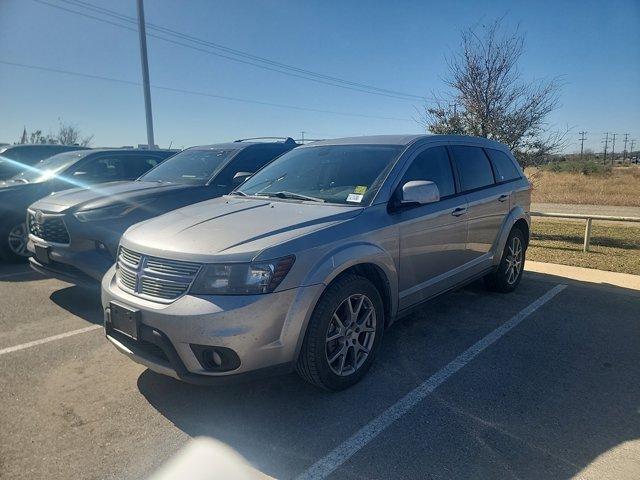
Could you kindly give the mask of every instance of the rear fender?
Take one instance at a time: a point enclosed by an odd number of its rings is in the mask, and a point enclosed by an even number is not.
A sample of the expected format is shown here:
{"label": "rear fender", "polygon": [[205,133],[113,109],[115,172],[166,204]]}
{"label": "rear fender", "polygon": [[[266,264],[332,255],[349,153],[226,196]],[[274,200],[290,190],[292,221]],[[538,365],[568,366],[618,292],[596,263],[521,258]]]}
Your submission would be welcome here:
{"label": "rear fender", "polygon": [[503,223],[499,234],[492,248],[493,254],[493,265],[498,266],[501,260],[502,253],[505,247],[507,239],[514,225],[517,221],[522,219],[526,221],[530,228],[530,215],[520,206],[516,206],[508,214]]}

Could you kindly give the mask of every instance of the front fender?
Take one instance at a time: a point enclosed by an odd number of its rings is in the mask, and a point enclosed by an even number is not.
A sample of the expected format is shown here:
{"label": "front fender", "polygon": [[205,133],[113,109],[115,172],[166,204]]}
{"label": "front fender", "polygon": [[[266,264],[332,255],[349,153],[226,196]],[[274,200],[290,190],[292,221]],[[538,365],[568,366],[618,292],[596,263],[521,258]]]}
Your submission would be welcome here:
{"label": "front fender", "polygon": [[358,242],[341,246],[337,249],[330,252],[320,259],[309,271],[303,282],[303,285],[312,285],[321,283],[325,285],[329,284],[339,275],[351,267],[361,264],[372,264],[378,267],[386,277],[389,286],[390,296],[390,318],[394,318],[397,311],[398,285],[398,279],[396,263],[388,252],[376,245],[365,242]]}
{"label": "front fender", "polygon": [[515,206],[509,213],[504,220],[499,234],[493,247],[493,263],[496,267],[500,263],[502,254],[506,244],[507,239],[512,228],[516,222],[522,219],[526,221],[530,231],[530,214],[524,210],[521,206]]}

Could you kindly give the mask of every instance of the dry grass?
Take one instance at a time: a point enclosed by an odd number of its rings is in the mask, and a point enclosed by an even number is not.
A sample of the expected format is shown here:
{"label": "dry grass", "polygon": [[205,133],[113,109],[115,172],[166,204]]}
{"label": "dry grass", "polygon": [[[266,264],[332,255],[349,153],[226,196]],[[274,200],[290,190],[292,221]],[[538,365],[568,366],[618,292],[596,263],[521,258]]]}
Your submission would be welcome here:
{"label": "dry grass", "polygon": [[534,218],[532,222],[531,242],[527,254],[527,258],[536,261],[553,263],[640,275],[640,227],[615,226],[603,225],[593,222],[590,252],[582,252],[584,233],[584,224],[577,222],[564,222],[541,220]]}
{"label": "dry grass", "polygon": [[595,174],[587,175],[579,173],[557,172],[528,168],[525,172],[533,185],[532,201],[538,203],[553,203],[634,206],[640,206],[640,166],[628,166],[626,167],[617,167],[607,174]]}

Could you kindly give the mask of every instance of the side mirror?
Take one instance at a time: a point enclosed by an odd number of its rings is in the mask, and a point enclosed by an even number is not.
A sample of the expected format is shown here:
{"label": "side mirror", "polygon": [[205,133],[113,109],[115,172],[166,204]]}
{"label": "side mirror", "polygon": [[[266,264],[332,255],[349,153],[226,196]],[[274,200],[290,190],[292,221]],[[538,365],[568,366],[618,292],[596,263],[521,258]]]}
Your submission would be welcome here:
{"label": "side mirror", "polygon": [[410,181],[404,184],[402,187],[400,202],[401,205],[406,205],[414,204],[422,205],[437,202],[441,199],[437,185],[433,182],[419,180],[421,181]]}
{"label": "side mirror", "polygon": [[239,185],[245,181],[254,174],[252,173],[254,172],[238,172],[234,175],[233,180],[233,185],[235,186]]}

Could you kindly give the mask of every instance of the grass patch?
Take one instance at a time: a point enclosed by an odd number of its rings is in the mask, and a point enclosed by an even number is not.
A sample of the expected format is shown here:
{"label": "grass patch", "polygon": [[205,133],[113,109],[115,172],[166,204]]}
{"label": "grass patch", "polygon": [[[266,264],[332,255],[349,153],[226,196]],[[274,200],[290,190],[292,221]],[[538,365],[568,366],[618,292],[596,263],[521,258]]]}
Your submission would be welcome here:
{"label": "grass patch", "polygon": [[590,162],[560,162],[541,168],[527,168],[526,173],[533,185],[532,196],[532,202],[543,203],[588,204],[603,205],[640,206],[640,167],[636,166],[617,167],[607,169],[600,165],[600,169],[592,170],[587,166]]}
{"label": "grass patch", "polygon": [[640,275],[640,227],[614,226],[602,225],[595,221],[592,225],[592,231],[590,252],[582,252],[585,225],[581,222],[568,222],[541,220],[534,218],[532,222],[532,228],[530,245],[527,254],[527,259],[544,262],[576,266],[625,273]]}

